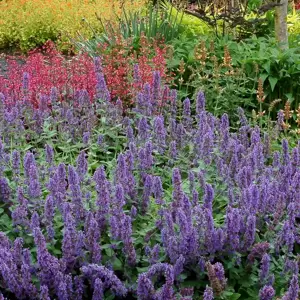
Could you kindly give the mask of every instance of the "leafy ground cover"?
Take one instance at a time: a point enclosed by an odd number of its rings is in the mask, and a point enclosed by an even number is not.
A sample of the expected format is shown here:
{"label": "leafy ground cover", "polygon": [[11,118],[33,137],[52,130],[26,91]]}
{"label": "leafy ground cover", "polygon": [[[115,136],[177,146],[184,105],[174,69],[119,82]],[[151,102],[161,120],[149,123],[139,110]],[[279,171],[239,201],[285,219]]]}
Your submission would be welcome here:
{"label": "leafy ground cover", "polygon": [[177,99],[177,93],[161,83],[159,72],[154,72],[153,86],[146,84],[138,94],[134,107],[125,114],[120,100],[114,105],[108,99],[109,91],[97,64],[97,101],[91,102],[87,90],[79,90],[72,101],[59,101],[57,90],[53,87],[49,104],[41,97],[37,110],[26,95],[31,82],[23,82],[24,95],[13,105],[1,94],[1,132],[0,163],[1,227],[0,259],[1,289],[3,297],[23,299],[122,299],[246,299],[272,299],[276,296],[296,300],[298,292],[299,204],[299,143],[292,147],[285,138],[281,147],[274,152],[271,141],[277,138],[283,127],[280,119],[271,135],[263,134],[258,126],[252,127],[240,108],[240,128],[232,133],[227,113],[218,118],[206,111],[204,94],[199,92],[194,102],[185,98],[182,107]]}

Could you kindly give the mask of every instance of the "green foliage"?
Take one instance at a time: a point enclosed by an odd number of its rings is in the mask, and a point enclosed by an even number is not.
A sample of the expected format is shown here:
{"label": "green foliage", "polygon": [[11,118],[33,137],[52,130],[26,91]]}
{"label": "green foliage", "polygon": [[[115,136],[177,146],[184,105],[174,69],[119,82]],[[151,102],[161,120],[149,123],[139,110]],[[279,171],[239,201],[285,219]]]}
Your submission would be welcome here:
{"label": "green foliage", "polygon": [[178,18],[176,17],[179,13],[181,16],[181,25],[179,29],[181,36],[191,38],[207,34],[209,35],[212,34],[212,30],[205,22],[198,18],[189,14],[185,13],[169,3],[169,2],[166,1],[161,3],[161,5],[164,9],[168,11],[172,17],[172,20],[174,20],[178,23]]}
{"label": "green foliage", "polygon": [[[173,42],[173,56],[169,62],[169,66],[177,75],[177,83],[180,88],[180,94],[182,98],[194,95],[198,89],[202,89],[206,92],[208,109],[216,114],[220,114],[226,112],[233,115],[238,106],[245,108],[250,114],[251,110],[257,107],[256,92],[259,78],[263,79],[263,87],[266,98],[263,105],[263,110],[268,110],[270,104],[277,99],[282,99],[281,103],[277,106],[278,109],[283,108],[284,104],[288,99],[291,103],[291,110],[297,109],[300,104],[300,92],[298,83],[300,79],[300,53],[297,47],[291,48],[285,52],[279,51],[275,38],[254,37],[238,42],[227,37],[213,40],[207,36],[200,40],[190,39],[183,38]],[[228,76],[229,68],[220,67],[224,59],[224,49],[227,48],[230,55],[232,68],[235,74],[234,76]],[[205,42],[205,50],[206,54],[205,63],[199,58],[195,56],[195,49],[201,52],[201,40]],[[183,60],[184,64],[184,73],[182,76],[178,71]],[[219,67],[215,69],[213,60],[214,58]],[[276,117],[276,112],[271,114],[272,118]],[[213,49],[209,50],[211,42],[213,45]],[[179,82],[180,78],[183,79],[181,85]]]}
{"label": "green foliage", "polygon": [[[120,16],[120,11],[118,8],[120,4],[118,0],[104,1],[106,0],[92,1],[84,1],[70,0],[66,1],[56,0],[47,1],[39,0],[30,1],[12,0],[5,0],[0,2],[0,49],[14,48],[21,49],[24,53],[34,48],[41,46],[48,40],[56,42],[60,50],[69,50],[73,47],[68,37],[75,38],[80,30],[82,36],[87,39],[91,38],[92,34],[83,21],[85,20],[94,27],[98,23],[95,14],[96,12],[106,19],[115,19],[115,15]],[[144,6],[144,1],[136,0],[134,4],[132,1],[125,0],[123,3],[127,9],[134,11]],[[98,28],[98,34],[102,33],[102,28]]]}
{"label": "green foliage", "polygon": [[161,39],[166,43],[168,43],[179,36],[183,14],[171,7],[171,10],[161,9],[157,7],[149,6],[145,16],[139,12],[126,11],[123,7],[123,13],[116,26],[113,22],[104,22],[98,15],[98,19],[104,32],[99,35],[91,26],[91,29],[94,33],[94,39],[87,40],[80,36],[79,42],[73,40],[78,49],[83,49],[91,53],[96,53],[97,51],[98,45],[105,44],[111,46],[115,46],[120,37],[125,40],[131,40],[134,46],[138,45],[141,37],[143,35],[149,39]]}

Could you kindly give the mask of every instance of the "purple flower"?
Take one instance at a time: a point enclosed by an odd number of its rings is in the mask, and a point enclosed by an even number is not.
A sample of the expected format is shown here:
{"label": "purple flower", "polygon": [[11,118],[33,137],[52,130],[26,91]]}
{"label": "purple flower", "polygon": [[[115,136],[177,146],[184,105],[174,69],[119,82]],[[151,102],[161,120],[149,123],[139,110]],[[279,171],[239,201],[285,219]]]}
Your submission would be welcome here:
{"label": "purple flower", "polygon": [[173,189],[172,198],[172,202],[173,216],[176,215],[177,211],[178,208],[182,206],[183,202],[184,194],[182,188],[182,183],[180,171],[178,168],[174,168],[173,170],[172,179]]}
{"label": "purple flower", "polygon": [[83,278],[80,276],[75,276],[74,280],[75,290],[74,300],[82,300],[83,295],[84,291]]}
{"label": "purple flower", "polygon": [[220,263],[218,262],[213,265],[214,267],[215,273],[219,281],[225,283],[226,281],[225,273],[223,265]]}
{"label": "purple flower", "polygon": [[203,92],[201,91],[199,91],[197,95],[196,104],[196,113],[199,114],[203,111],[205,110],[205,97]]}
{"label": "purple flower", "polygon": [[106,179],[106,176],[105,171],[103,166],[100,166],[95,172],[93,178],[96,184],[97,196],[96,204],[98,208],[97,212],[96,213],[96,218],[100,228],[103,228],[107,215],[109,211],[109,207],[111,199],[110,198],[109,185]]}
{"label": "purple flower", "polygon": [[215,247],[214,249],[215,243],[214,244],[215,238],[215,233],[214,222],[213,218],[212,211],[208,209],[204,209],[205,215],[206,226],[205,231],[205,250],[210,253],[216,252],[215,251]]}
{"label": "purple flower", "polygon": [[50,101],[53,107],[54,106],[55,106],[57,102],[58,98],[58,92],[56,87],[52,87],[50,93]]}
{"label": "purple flower", "polygon": [[293,230],[293,225],[289,222],[291,221],[285,221],[285,222],[282,229],[280,237],[280,242],[281,246],[282,246],[286,245],[288,249],[289,252],[292,252],[294,247],[295,240],[295,236]]}
{"label": "purple flower", "polygon": [[158,263],[159,258],[160,248],[159,244],[156,244],[152,249],[150,253],[150,257],[149,261],[151,265],[153,265],[157,263]]}
{"label": "purple flower", "polygon": [[278,131],[282,131],[283,130],[284,118],[284,114],[283,110],[279,110],[277,114],[277,120],[276,125],[278,129]]}
{"label": "purple flower", "polygon": [[97,80],[96,89],[97,93],[96,94],[96,99],[99,100],[103,100],[107,102],[109,102],[111,99],[110,93],[107,87],[104,76],[101,72],[97,72],[96,75]]}
{"label": "purple flower", "polygon": [[149,137],[149,126],[146,118],[144,117],[142,117],[139,122],[138,125],[138,138],[143,142],[145,142]]}
{"label": "purple flower", "polygon": [[297,260],[291,260],[287,258],[285,262],[284,269],[285,274],[286,272],[290,272],[294,274],[298,274],[299,272],[299,268]]}
{"label": "purple flower", "polygon": [[269,285],[265,285],[264,287],[260,289],[259,294],[259,299],[262,300],[272,300],[275,295],[275,291],[273,287]]}
{"label": "purple flower", "polygon": [[110,231],[112,239],[116,240],[120,235],[120,228],[119,226],[117,217],[114,216],[110,216],[110,220],[109,218],[110,224]]}
{"label": "purple flower", "polygon": [[286,165],[289,163],[290,159],[289,152],[289,148],[288,141],[285,139],[283,139],[282,142],[282,147],[283,155],[282,153],[283,164]]}
{"label": "purple flower", "polygon": [[20,153],[16,150],[15,149],[12,153],[12,169],[15,175],[19,175],[20,171]]}
{"label": "purple flower", "polygon": [[[76,213],[76,220],[78,221],[84,217],[84,209],[82,201],[82,196],[79,177],[74,167],[70,165],[68,167],[68,173],[69,171],[68,177],[69,185],[71,192],[72,200],[73,206],[74,204],[74,209]],[[76,166],[80,169],[81,175],[84,173],[85,168],[85,164],[86,163],[82,164],[78,162],[78,166]]]}
{"label": "purple flower", "polygon": [[160,97],[160,92],[161,80],[161,76],[159,71],[154,71],[153,74],[153,100],[152,104],[153,106],[157,106],[161,103],[159,103]]}
{"label": "purple flower", "polygon": [[101,133],[99,136],[98,134],[97,143],[100,147],[102,145],[104,140],[104,137]]}
{"label": "purple flower", "polygon": [[130,215],[133,220],[137,215],[137,208],[134,206],[131,207]]}
{"label": "purple flower", "polygon": [[95,56],[94,61],[95,72],[100,73],[102,72],[102,64],[101,59],[100,57],[96,57]]}
{"label": "purple flower", "polygon": [[166,146],[166,130],[164,126],[164,120],[163,116],[157,116],[154,120],[154,136],[155,142],[157,145],[158,149],[161,154],[163,153]]}
{"label": "purple flower", "polygon": [[150,203],[150,198],[152,191],[152,184],[153,186],[152,176],[150,175],[146,175],[144,182],[144,186],[142,200],[142,212],[144,215],[147,211]]}
{"label": "purple flower", "polygon": [[169,150],[169,154],[172,159],[175,160],[177,156],[177,152],[176,141],[171,141]]}
{"label": "purple flower", "polygon": [[30,78],[29,73],[25,72],[23,74],[23,83],[22,81],[23,85],[22,86],[24,93],[28,93],[29,87],[29,80]]}
{"label": "purple flower", "polygon": [[213,289],[210,287],[208,286],[207,285],[203,295],[203,300],[213,300],[214,298],[213,293]]}
{"label": "purple flower", "polygon": [[191,99],[187,98],[183,101],[183,124],[187,130],[190,130],[192,126],[191,109],[190,104],[190,100]]}
{"label": "purple flower", "polygon": [[30,270],[30,266],[26,264],[22,264],[21,268],[22,280],[22,285],[25,293],[28,297],[32,299],[36,297],[37,295],[37,290],[35,286],[32,282],[32,276]]}
{"label": "purple flower", "polygon": [[90,253],[92,263],[99,264],[101,261],[101,251],[99,243],[100,235],[100,231],[99,231],[97,222],[93,216],[91,212],[90,211],[89,216],[90,214],[89,221],[87,224],[86,237],[85,244]]}
{"label": "purple flower", "polygon": [[180,255],[178,259],[177,259],[175,264],[174,267],[174,278],[176,278],[183,272],[184,268],[185,258],[184,259],[183,255]]}
{"label": "purple flower", "polygon": [[23,239],[18,237],[18,238],[15,239],[13,246],[13,250],[12,254],[13,256],[14,262],[19,268],[22,264],[22,257],[23,243]]}
{"label": "purple flower", "polygon": [[66,214],[64,222],[63,237],[62,245],[63,259],[66,264],[67,268],[72,268],[74,263],[75,263],[76,253],[76,248],[77,234],[75,226],[75,222],[73,217],[69,211],[68,213],[66,208],[65,214]]}
{"label": "purple flower", "polygon": [[31,221],[31,230],[34,232],[35,229],[40,227],[40,222],[38,213],[36,211],[32,214]]}
{"label": "purple flower", "polygon": [[164,203],[163,198],[164,194],[162,185],[161,178],[160,176],[154,176],[153,178],[152,185],[152,189],[156,203],[160,205],[162,205]]}
{"label": "purple flower", "polygon": [[256,217],[252,215],[249,215],[247,219],[246,230],[244,240],[245,238],[244,245],[245,250],[247,250],[251,247],[255,240],[256,226]]}
{"label": "purple flower", "polygon": [[25,176],[27,177],[31,176],[29,175],[30,173],[30,169],[31,165],[35,165],[35,160],[33,154],[31,152],[27,152],[24,157],[24,168]]}
{"label": "purple flower", "polygon": [[97,278],[95,281],[94,286],[94,290],[92,300],[100,300],[104,299],[103,288],[103,284],[101,280],[102,279]]}
{"label": "purple flower", "polygon": [[177,91],[176,89],[172,89],[170,93],[170,102],[171,110],[170,108],[171,114],[173,118],[176,117],[177,111]]}
{"label": "purple flower", "polygon": [[139,66],[138,64],[134,64],[133,69],[133,73],[134,83],[136,84],[140,83],[141,77],[140,78]]}
{"label": "purple flower", "polygon": [[109,289],[118,296],[123,297],[121,296],[125,297],[127,293],[127,289],[114,273],[110,270],[103,266],[92,264],[87,265],[81,268],[83,274],[89,279],[93,279],[100,278],[103,283],[103,290],[108,289]]}
{"label": "purple flower", "polygon": [[65,278],[65,277],[61,272],[57,272],[59,273],[55,274],[56,287],[56,291],[58,298],[58,299],[63,300],[68,300],[69,298],[68,292],[67,289],[67,284]]}
{"label": "purple flower", "polygon": [[138,278],[137,293],[138,299],[143,300],[152,300],[156,299],[155,294],[155,290],[154,285],[153,285],[151,280],[148,278],[146,273],[141,273]]}
{"label": "purple flower", "polygon": [[225,238],[224,231],[222,228],[217,228],[219,229],[215,229],[214,234],[214,250],[217,251],[222,251],[222,250],[224,246],[224,242]]}
{"label": "purple flower", "polygon": [[122,239],[124,243],[124,252],[126,253],[128,261],[128,263],[130,266],[134,266],[136,263],[136,254],[133,242],[131,235],[132,235],[132,228],[131,219],[130,217],[125,215],[123,218],[122,234]]}
{"label": "purple flower", "polygon": [[41,231],[38,227],[36,227],[33,232],[34,237],[34,241],[37,248],[37,260],[39,264],[41,270],[39,275],[40,281],[42,285],[45,284],[50,285],[54,283],[53,273],[54,274],[59,273],[60,267],[58,260],[49,253],[46,246],[46,242],[44,237]]}
{"label": "purple flower", "polygon": [[40,288],[40,295],[39,299],[42,300],[50,300],[48,287],[46,285],[42,285]]}
{"label": "purple flower", "polygon": [[261,242],[263,243],[258,243],[254,245],[250,253],[247,258],[250,263],[253,264],[255,260],[255,258],[260,259],[261,259],[264,254],[268,251],[270,247],[269,243],[265,242]]}
{"label": "purple flower", "polygon": [[214,190],[210,184],[206,184],[205,188],[204,205],[203,203],[204,208],[209,209],[207,210],[212,211],[212,204],[214,196]]}
{"label": "purple flower", "polygon": [[33,164],[30,166],[29,173],[29,180],[28,193],[29,197],[33,198],[34,199],[39,198],[41,194],[41,190],[38,173],[38,170],[35,164]]}
{"label": "purple flower", "polygon": [[84,132],[83,135],[83,140],[82,138],[83,144],[87,145],[89,142],[90,136],[90,132]]}
{"label": "purple flower", "polygon": [[239,119],[241,126],[246,126],[248,125],[248,121],[245,115],[244,110],[240,107],[239,106],[237,110],[239,117]]}
{"label": "purple flower", "polygon": [[53,149],[50,145],[46,144],[45,149],[46,158],[46,162],[50,165],[52,165],[53,161],[54,154],[54,150]]}
{"label": "purple flower", "polygon": [[80,177],[81,181],[82,180],[84,179],[86,174],[87,174],[88,168],[88,163],[86,158],[86,154],[85,151],[81,151],[77,158],[76,164],[77,162],[77,167],[76,169],[77,173]]}
{"label": "purple flower", "polygon": [[225,220],[226,226],[226,231],[227,239],[226,246],[230,248],[233,252],[234,251],[238,250],[240,244],[240,240],[239,236],[241,220],[240,210],[236,208],[228,208],[227,211]]}
{"label": "purple flower", "polygon": [[182,148],[184,146],[185,142],[185,138],[186,132],[182,123],[179,123],[176,128],[176,138],[177,146],[178,144],[179,148]]}
{"label": "purple flower", "polygon": [[0,176],[0,198],[2,202],[8,202],[10,199],[10,188],[8,184],[8,182],[6,178],[1,178]]}
{"label": "purple flower", "polygon": [[299,289],[298,278],[298,273],[296,276],[295,273],[292,277],[288,291],[284,296],[282,299],[285,300],[297,300],[298,298]]}
{"label": "purple flower", "polygon": [[24,198],[22,189],[20,188],[18,188],[17,195],[18,205],[14,211],[12,213],[12,218],[14,226],[20,225],[21,226],[27,226],[29,222],[28,219],[28,209],[27,204],[28,206],[28,201]]}

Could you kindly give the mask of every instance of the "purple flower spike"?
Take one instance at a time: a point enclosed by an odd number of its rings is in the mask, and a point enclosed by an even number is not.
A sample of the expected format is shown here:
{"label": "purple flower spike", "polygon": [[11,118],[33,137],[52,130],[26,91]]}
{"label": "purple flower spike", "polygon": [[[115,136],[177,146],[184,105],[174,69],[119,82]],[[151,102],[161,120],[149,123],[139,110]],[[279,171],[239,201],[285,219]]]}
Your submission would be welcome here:
{"label": "purple flower spike", "polygon": [[25,93],[28,93],[29,87],[29,80],[30,78],[29,73],[25,72],[23,74],[23,85],[22,87]]}
{"label": "purple flower spike", "polygon": [[42,300],[50,300],[48,287],[46,285],[42,285],[40,288],[40,295],[39,299]]}
{"label": "purple flower spike", "polygon": [[127,289],[114,273],[110,270],[103,266],[92,264],[91,264],[81,268],[82,272],[88,279],[99,278],[103,283],[103,290],[105,289],[109,289],[113,292],[118,296],[123,297],[121,296],[125,297],[127,293]]}
{"label": "purple flower spike", "polygon": [[287,293],[286,293],[282,299],[283,300],[297,300],[298,298],[299,289],[298,278],[298,274],[296,275],[294,274],[290,282],[290,285]]}
{"label": "purple flower spike", "polygon": [[138,299],[143,300],[150,300],[150,299],[154,300],[155,298],[155,290],[154,285],[153,285],[151,280],[149,279],[145,273],[143,273],[139,275],[138,280],[137,293]]}
{"label": "purple flower spike", "polygon": [[260,275],[260,279],[263,283],[268,277],[270,268],[270,260],[271,262],[270,256],[266,253],[265,253],[262,258],[261,262]]}
{"label": "purple flower spike", "polygon": [[264,286],[264,287],[260,289],[259,294],[259,299],[262,300],[271,300],[273,299],[275,295],[275,291],[273,287],[269,285],[268,285]]}
{"label": "purple flower spike", "polygon": [[197,96],[196,105],[196,113],[199,114],[203,111],[205,110],[205,97],[203,92],[201,91],[200,90]]}
{"label": "purple flower spike", "polygon": [[203,295],[203,300],[213,300],[214,298],[213,293],[213,289],[210,287],[208,286],[207,285]]}
{"label": "purple flower spike", "polygon": [[101,280],[101,279],[98,278],[95,280],[94,289],[92,300],[100,300],[104,299],[103,288],[103,284]]}
{"label": "purple flower spike", "polygon": [[51,146],[47,144],[45,148],[46,160],[47,163],[51,166],[53,162],[54,155],[54,151],[52,147]]}

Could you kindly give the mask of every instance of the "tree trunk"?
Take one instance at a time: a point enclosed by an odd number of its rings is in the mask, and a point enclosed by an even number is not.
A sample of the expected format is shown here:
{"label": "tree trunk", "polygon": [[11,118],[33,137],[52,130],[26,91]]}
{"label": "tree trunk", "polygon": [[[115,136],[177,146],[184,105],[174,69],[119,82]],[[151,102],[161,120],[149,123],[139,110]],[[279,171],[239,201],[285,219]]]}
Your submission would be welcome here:
{"label": "tree trunk", "polygon": [[275,10],[275,35],[281,49],[284,50],[288,49],[288,39],[287,20],[288,0],[280,0],[281,5],[276,7]]}

